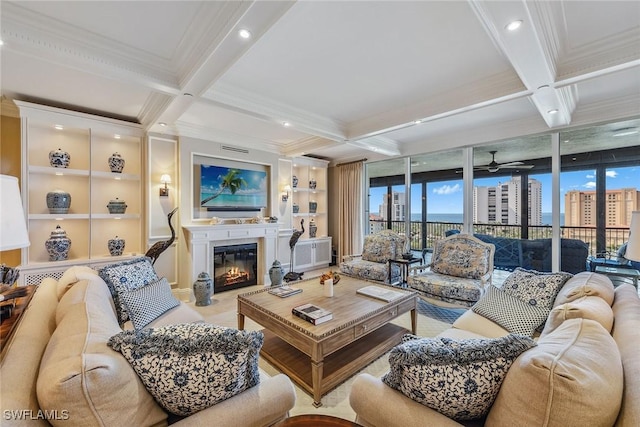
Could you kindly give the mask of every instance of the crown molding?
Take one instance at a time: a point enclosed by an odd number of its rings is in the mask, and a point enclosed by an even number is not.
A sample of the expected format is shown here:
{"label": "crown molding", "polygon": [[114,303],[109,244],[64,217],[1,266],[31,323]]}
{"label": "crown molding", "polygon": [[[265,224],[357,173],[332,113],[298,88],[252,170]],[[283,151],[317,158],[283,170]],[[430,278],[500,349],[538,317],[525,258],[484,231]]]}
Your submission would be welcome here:
{"label": "crown molding", "polygon": [[285,145],[282,148],[282,153],[288,157],[298,157],[315,150],[327,148],[343,144],[343,143],[315,136],[301,139]]}
{"label": "crown molding", "polygon": [[291,122],[296,129],[320,137],[336,141],[343,141],[345,137],[345,124],[316,114],[281,103],[276,102],[258,94],[238,88],[228,84],[218,83],[203,97],[219,105],[225,107],[232,107],[234,111],[259,119],[275,123],[286,121]]}
{"label": "crown molding", "polygon": [[170,104],[174,97],[156,92],[152,92],[147,98],[138,115],[138,121],[147,129],[155,124],[158,119]]}
{"label": "crown molding", "polygon": [[46,60],[85,71],[90,70],[95,74],[114,79],[141,84],[154,89],[171,93],[177,93],[177,81],[169,60],[81,29],[31,11],[11,2],[2,2],[2,36],[5,44],[2,48]]}
{"label": "crown molding", "polygon": [[183,136],[196,138],[204,140],[213,141],[223,144],[228,144],[280,154],[280,146],[272,141],[260,138],[254,138],[219,129],[196,125],[189,123],[178,121],[174,126],[179,136]]}

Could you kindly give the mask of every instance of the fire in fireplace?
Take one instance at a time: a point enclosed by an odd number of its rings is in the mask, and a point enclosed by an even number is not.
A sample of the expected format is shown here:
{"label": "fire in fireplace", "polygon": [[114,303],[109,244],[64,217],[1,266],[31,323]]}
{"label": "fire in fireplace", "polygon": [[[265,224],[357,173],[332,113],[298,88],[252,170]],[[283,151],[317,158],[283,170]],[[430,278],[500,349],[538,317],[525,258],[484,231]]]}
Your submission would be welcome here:
{"label": "fire in fireplace", "polygon": [[214,293],[240,288],[257,284],[257,243],[245,244],[225,246],[216,246],[214,249]]}

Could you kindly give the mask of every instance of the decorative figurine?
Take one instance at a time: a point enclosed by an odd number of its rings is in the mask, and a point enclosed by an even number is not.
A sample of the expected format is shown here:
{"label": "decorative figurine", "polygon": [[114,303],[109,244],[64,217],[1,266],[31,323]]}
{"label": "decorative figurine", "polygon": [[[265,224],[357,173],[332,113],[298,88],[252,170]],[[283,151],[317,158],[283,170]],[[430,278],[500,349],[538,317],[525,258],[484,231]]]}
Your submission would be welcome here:
{"label": "decorative figurine", "polygon": [[152,259],[152,266],[163,251],[164,252],[174,241],[176,236],[174,228],[171,223],[171,220],[178,208],[174,208],[167,216],[167,219],[169,228],[171,232],[171,237],[166,241],[160,241],[155,243],[150,247],[144,255]]}
{"label": "decorative figurine", "polygon": [[294,249],[296,244],[300,237],[305,231],[304,226],[304,219],[301,219],[301,230],[294,230],[294,231],[289,241],[290,251],[291,249],[290,260],[290,268],[288,273],[284,276],[284,280],[288,281],[298,280],[302,279],[304,272],[298,273],[293,271],[293,267]]}

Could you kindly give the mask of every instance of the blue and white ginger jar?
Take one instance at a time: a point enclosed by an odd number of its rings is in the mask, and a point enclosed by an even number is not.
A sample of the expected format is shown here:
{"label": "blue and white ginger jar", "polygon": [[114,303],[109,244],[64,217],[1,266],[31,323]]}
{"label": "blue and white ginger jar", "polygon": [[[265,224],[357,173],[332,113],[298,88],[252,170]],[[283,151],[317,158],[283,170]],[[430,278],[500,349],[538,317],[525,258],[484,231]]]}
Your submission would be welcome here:
{"label": "blue and white ginger jar", "polygon": [[114,236],[116,237],[113,239],[108,240],[108,247],[109,251],[112,256],[118,256],[122,255],[123,252],[125,247],[125,240],[121,238],[118,238],[118,236]]}
{"label": "blue and white ginger jar", "polygon": [[111,156],[109,158],[109,165],[111,172],[117,173],[121,173],[122,172],[125,165],[125,161],[120,154],[116,152]]}
{"label": "blue and white ginger jar", "polygon": [[70,164],[70,155],[68,152],[64,151],[60,148],[56,149],[58,150],[53,150],[49,152],[49,159],[51,167],[64,168],[68,168]]}
{"label": "blue and white ginger jar", "polygon": [[59,189],[47,193],[46,197],[46,201],[48,209],[50,214],[67,214],[69,210],[71,202],[71,195],[67,192]]}
{"label": "blue and white ginger jar", "polygon": [[71,239],[68,238],[66,232],[58,224],[55,230],[51,232],[50,238],[45,241],[45,246],[49,255],[49,261],[56,261],[67,260],[71,244]]}

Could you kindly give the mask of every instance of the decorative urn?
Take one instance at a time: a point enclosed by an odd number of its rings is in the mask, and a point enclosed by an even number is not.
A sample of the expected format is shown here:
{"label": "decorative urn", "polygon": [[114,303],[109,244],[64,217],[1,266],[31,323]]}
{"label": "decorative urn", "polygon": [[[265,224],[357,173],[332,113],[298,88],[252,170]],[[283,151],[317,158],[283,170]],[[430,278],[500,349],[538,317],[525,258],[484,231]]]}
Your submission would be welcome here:
{"label": "decorative urn", "polygon": [[316,201],[310,201],[309,204],[309,213],[316,213],[317,208],[318,204]]}
{"label": "decorative urn", "polygon": [[108,161],[111,172],[117,173],[121,173],[122,172],[125,165],[125,161],[119,153],[116,152],[110,156]]}
{"label": "decorative urn", "polygon": [[49,162],[52,167],[63,168],[68,168],[70,164],[70,155],[68,152],[64,151],[60,148],[56,149],[58,150],[53,150],[49,152]]}
{"label": "decorative urn", "polygon": [[197,279],[193,285],[193,289],[196,300],[195,306],[206,306],[211,304],[211,297],[213,293],[213,285],[212,280],[208,273],[203,272],[198,275]]}
{"label": "decorative urn", "polygon": [[71,196],[69,193],[59,189],[47,193],[46,197],[46,201],[48,209],[50,214],[67,214],[69,210],[71,202]]}
{"label": "decorative urn", "polygon": [[299,206],[298,204],[294,202],[292,206],[293,213],[299,213]]}
{"label": "decorative urn", "polygon": [[269,270],[269,275],[271,283],[271,286],[278,286],[282,285],[284,276],[284,270],[279,260],[275,260],[272,265],[272,266]]}
{"label": "decorative urn", "polygon": [[309,182],[309,188],[312,189],[316,189],[317,185],[317,183],[315,179],[311,179]]}
{"label": "decorative urn", "polygon": [[313,218],[310,220],[309,227],[309,237],[311,238],[315,238],[316,236],[317,230],[317,226],[314,219]]}
{"label": "decorative urn", "polygon": [[117,198],[114,200],[110,200],[107,206],[108,209],[110,214],[124,214],[126,210],[127,206],[125,202],[120,200]]}
{"label": "decorative urn", "polygon": [[45,246],[48,252],[50,261],[59,261],[67,259],[71,244],[71,240],[67,236],[66,232],[58,224],[55,230],[51,232],[50,238],[45,241]]}
{"label": "decorative urn", "polygon": [[109,251],[112,256],[118,256],[122,255],[123,252],[125,247],[125,240],[116,236],[112,239],[108,239],[108,247]]}
{"label": "decorative urn", "polygon": [[298,180],[297,176],[293,175],[292,178],[292,187],[295,188],[297,187],[298,183],[299,180]]}

